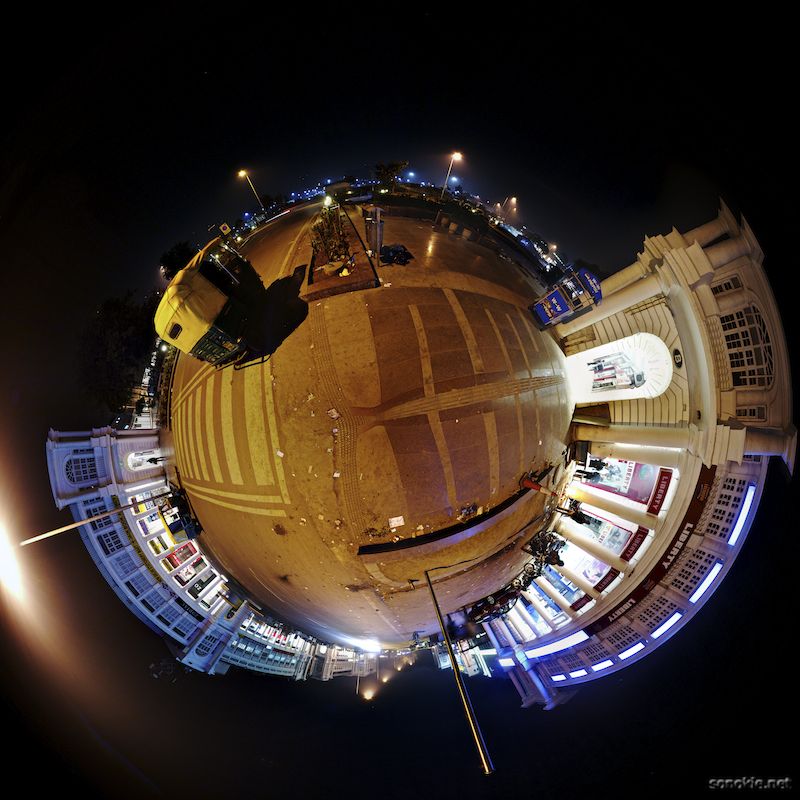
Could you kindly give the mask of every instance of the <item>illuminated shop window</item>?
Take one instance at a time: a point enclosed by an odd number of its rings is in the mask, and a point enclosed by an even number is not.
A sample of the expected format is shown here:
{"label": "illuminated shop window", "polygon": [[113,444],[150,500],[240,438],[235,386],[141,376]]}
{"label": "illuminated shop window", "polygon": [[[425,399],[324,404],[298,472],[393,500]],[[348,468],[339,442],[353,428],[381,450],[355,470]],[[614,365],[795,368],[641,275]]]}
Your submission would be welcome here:
{"label": "illuminated shop window", "polygon": [[647,333],[638,333],[633,335],[568,356],[567,363],[570,385],[574,392],[576,402],[580,403],[657,397],[665,391],[672,381],[673,369],[673,358],[663,341],[657,336]]}

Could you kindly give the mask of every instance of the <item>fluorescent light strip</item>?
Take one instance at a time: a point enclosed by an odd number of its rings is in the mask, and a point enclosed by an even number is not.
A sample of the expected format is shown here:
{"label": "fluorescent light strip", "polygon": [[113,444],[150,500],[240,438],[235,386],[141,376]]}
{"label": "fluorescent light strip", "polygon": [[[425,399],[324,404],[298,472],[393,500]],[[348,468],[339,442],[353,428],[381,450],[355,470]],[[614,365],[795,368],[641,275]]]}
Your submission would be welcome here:
{"label": "fluorescent light strip", "polygon": [[748,488],[738,517],[728,542],[729,546],[734,546],[742,532],[752,503],[757,485],[751,484]]}
{"label": "fluorescent light strip", "polygon": [[642,650],[646,646],[641,642],[637,643],[623,652],[618,655],[620,660],[624,660]]}
{"label": "fluorescent light strip", "polygon": [[613,661],[609,659],[609,660],[604,661],[592,666],[592,670],[596,672],[604,669],[609,667],[613,665]]}
{"label": "fluorescent light strip", "polygon": [[581,630],[572,635],[543,646],[529,650],[525,650],[525,655],[529,658],[536,658],[566,649],[575,645],[588,639],[589,637],[585,632]]}
{"label": "fluorescent light strip", "polygon": [[723,566],[722,562],[716,562],[704,579],[696,589],[689,599],[690,602],[694,604],[706,591],[711,585],[721,570]]}
{"label": "fluorescent light strip", "polygon": [[496,649],[492,648],[488,648],[486,649],[479,649],[479,653],[483,655],[496,655]]}
{"label": "fluorescent light strip", "polygon": [[515,662],[513,658],[504,657],[499,659],[499,664],[504,667],[510,667],[514,666]]}
{"label": "fluorescent light strip", "polygon": [[584,669],[580,669],[569,673],[570,677],[575,678],[581,677],[586,675],[588,674],[586,670]]}
{"label": "fluorescent light strip", "polygon": [[551,680],[555,682],[558,682],[566,680],[566,676],[562,674],[557,674],[559,675],[555,675],[551,676]]}
{"label": "fluorescent light strip", "polygon": [[672,616],[654,631],[651,635],[652,639],[657,639],[674,625],[682,616],[682,612],[675,612]]}

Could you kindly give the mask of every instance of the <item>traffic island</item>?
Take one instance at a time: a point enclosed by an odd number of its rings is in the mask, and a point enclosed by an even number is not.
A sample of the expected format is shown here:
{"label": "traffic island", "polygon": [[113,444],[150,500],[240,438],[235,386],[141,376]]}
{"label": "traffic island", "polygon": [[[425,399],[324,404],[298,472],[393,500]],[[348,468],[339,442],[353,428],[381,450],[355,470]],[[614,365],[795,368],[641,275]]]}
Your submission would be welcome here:
{"label": "traffic island", "polygon": [[312,227],[311,237],[313,253],[306,284],[301,294],[302,299],[308,302],[339,294],[379,287],[380,283],[377,274],[363,242],[349,216],[337,206],[322,210]]}

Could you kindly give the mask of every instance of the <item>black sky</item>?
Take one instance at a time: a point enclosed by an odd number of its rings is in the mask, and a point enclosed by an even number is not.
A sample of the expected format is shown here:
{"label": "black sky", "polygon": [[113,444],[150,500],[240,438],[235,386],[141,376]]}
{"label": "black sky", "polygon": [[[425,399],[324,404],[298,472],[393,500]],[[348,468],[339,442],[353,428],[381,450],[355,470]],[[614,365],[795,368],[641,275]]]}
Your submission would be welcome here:
{"label": "black sky", "polygon": [[[506,13],[338,6],[258,17],[245,8],[168,18],[162,14],[109,24],[103,34],[73,16],[19,24],[19,49],[5,52],[0,201],[2,387],[0,443],[2,517],[16,539],[65,522],[53,507],[43,454],[47,428],[82,429],[107,421],[82,393],[75,378],[78,333],[104,297],[132,288],[143,291],[156,284],[159,255],[178,239],[204,242],[207,226],[252,210],[252,196],[234,173],[246,165],[261,192],[287,192],[344,173],[364,174],[377,160],[406,159],[423,178],[440,183],[453,148],[466,154],[460,176],[466,189],[493,198],[517,194],[523,222],[570,253],[612,270],[633,262],[645,235],[690,228],[713,217],[719,195],[747,216],[767,256],[766,265],[793,342],[796,187],[794,133],[789,121],[792,51],[785,25],[756,10],[747,20],[707,19],[664,6],[655,21],[619,20],[572,5],[565,20]],[[775,464],[755,528],[725,583],[690,627],[642,663],[584,690],[554,714],[519,710],[515,690],[503,680],[469,683],[499,772],[489,780],[480,777],[447,675],[419,668],[394,680],[371,707],[355,702],[350,683],[298,684],[240,674],[219,679],[181,674],[173,686],[149,678],[148,663],[168,655],[164,646],[125,610],[98,574],[78,539],[63,537],[24,555],[45,624],[35,637],[18,638],[4,608],[4,697],[12,761],[28,766],[31,786],[84,789],[110,796],[148,796],[184,789],[194,797],[228,796],[271,781],[302,796],[319,796],[325,782],[395,798],[423,786],[442,796],[568,796],[627,785],[656,796],[668,788],[695,794],[714,776],[791,774],[789,742],[780,727],[797,703],[786,645],[793,598],[790,570],[798,556],[791,483]]]}

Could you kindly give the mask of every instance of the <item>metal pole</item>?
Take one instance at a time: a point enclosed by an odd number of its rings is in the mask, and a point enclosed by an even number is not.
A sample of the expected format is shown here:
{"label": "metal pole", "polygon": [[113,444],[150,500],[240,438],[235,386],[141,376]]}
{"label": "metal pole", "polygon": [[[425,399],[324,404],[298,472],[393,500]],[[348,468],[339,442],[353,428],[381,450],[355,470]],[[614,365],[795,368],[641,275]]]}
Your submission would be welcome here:
{"label": "metal pole", "polygon": [[437,616],[447,649],[455,679],[469,725],[481,760],[484,773],[489,776],[494,770],[492,762],[484,741],[462,677],[456,659],[450,639],[445,626],[428,571],[426,569],[425,574]]}
{"label": "metal pole", "polygon": [[[102,519],[125,510],[139,504],[139,501],[135,501],[127,505],[119,507],[71,524],[22,541],[18,546],[23,547],[36,542],[56,535],[81,526],[88,523]],[[161,497],[165,497],[172,494],[172,492],[167,492],[147,499],[157,499]]]}
{"label": "metal pole", "polygon": [[251,188],[263,212],[265,209],[262,202],[248,174],[245,175]]}
{"label": "metal pole", "polygon": [[452,167],[454,161],[454,157],[451,158],[447,173],[442,192],[440,199],[440,201],[443,201],[445,192],[450,175]]}

